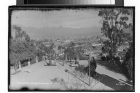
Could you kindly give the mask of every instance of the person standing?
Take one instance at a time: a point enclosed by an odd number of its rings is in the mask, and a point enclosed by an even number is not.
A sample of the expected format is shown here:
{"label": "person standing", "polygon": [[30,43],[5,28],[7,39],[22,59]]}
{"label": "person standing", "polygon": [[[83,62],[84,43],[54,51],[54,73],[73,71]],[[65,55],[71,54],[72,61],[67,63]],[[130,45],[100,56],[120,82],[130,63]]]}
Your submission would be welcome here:
{"label": "person standing", "polygon": [[90,67],[89,65],[90,73],[90,75],[93,76],[97,73],[96,72],[97,64],[95,59],[92,55],[89,59],[89,63]]}

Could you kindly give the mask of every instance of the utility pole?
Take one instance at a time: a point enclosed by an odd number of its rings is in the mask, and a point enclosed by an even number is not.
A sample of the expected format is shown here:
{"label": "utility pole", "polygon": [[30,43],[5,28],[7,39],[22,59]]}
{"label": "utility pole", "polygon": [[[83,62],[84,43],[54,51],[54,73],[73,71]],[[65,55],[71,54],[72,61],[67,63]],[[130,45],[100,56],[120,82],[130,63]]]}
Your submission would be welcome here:
{"label": "utility pole", "polygon": [[89,56],[89,62],[88,60],[89,68],[89,87],[90,85],[90,53]]}

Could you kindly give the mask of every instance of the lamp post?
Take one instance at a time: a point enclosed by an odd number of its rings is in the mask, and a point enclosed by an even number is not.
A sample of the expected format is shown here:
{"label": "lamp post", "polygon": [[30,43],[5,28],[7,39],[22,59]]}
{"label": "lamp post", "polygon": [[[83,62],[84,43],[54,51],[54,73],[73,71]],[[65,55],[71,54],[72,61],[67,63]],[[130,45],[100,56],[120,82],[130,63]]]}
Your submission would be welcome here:
{"label": "lamp post", "polygon": [[89,87],[90,85],[90,54],[85,55],[89,57],[88,64],[89,68],[88,72],[89,76]]}

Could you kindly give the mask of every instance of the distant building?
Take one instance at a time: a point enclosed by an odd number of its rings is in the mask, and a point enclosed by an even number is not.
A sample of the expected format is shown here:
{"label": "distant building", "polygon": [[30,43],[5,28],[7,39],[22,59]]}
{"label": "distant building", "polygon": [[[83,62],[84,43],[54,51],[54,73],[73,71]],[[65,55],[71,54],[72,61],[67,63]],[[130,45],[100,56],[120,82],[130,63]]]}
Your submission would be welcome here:
{"label": "distant building", "polygon": [[104,45],[100,43],[92,43],[93,48],[94,47],[98,47]]}
{"label": "distant building", "polygon": [[51,45],[51,43],[49,42],[43,42],[43,43],[46,47],[50,47]]}

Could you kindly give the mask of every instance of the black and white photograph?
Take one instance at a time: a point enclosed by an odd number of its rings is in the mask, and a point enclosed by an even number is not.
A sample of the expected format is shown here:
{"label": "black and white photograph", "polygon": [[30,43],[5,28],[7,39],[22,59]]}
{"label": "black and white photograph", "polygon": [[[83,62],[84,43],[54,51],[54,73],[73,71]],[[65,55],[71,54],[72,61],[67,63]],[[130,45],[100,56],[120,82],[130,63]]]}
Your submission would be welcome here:
{"label": "black and white photograph", "polygon": [[57,91],[96,91],[103,92],[110,91],[131,92],[135,91],[135,54],[135,36],[134,21],[135,7],[60,7],[56,8],[38,7],[34,8],[27,6],[29,7],[9,7],[9,25],[8,62],[8,79],[9,83],[8,88],[14,91],[24,90]]}

